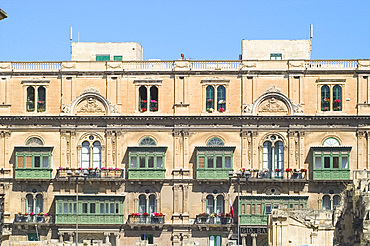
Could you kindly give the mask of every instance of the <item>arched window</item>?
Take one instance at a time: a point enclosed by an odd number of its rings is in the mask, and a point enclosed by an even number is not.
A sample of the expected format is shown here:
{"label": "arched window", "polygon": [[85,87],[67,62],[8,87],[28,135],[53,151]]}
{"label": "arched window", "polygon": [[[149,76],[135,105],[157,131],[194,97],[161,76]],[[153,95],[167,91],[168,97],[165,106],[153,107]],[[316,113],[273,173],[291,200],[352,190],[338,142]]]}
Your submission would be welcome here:
{"label": "arched window", "polygon": [[41,139],[37,137],[31,137],[31,138],[27,140],[26,145],[29,146],[43,146],[43,143]]}
{"label": "arched window", "polygon": [[206,110],[209,112],[213,112],[214,110],[214,99],[215,101],[214,94],[214,87],[210,85],[206,87]]}
{"label": "arched window", "polygon": [[331,137],[327,138],[326,138],[323,143],[323,146],[327,147],[340,146],[340,142],[335,138]]}
{"label": "arched window", "polygon": [[147,88],[144,86],[140,86],[139,89],[139,111],[142,112],[146,112],[147,110],[147,104],[148,106],[147,102],[148,98],[147,97]]}
{"label": "arched window", "polygon": [[264,142],[263,147],[263,151],[262,155],[263,163],[264,174],[265,174],[267,178],[273,177],[277,178],[281,178],[283,177],[284,167],[284,147],[281,138],[274,135],[267,137],[267,141]]}
{"label": "arched window", "polygon": [[221,85],[217,87],[217,110],[220,112],[224,112],[226,109],[226,91],[225,87]]}
{"label": "arched window", "polygon": [[214,137],[209,140],[208,141],[206,145],[209,146],[224,146],[224,144],[223,140],[217,137]]}
{"label": "arched window", "polygon": [[34,87],[30,86],[27,89],[27,97],[26,108],[27,112],[33,112],[35,109],[35,91]]}
{"label": "arched window", "polygon": [[37,194],[39,195],[36,195],[36,210],[34,211],[37,215],[38,214],[42,212],[43,212],[43,196],[41,194]]}
{"label": "arched window", "polygon": [[41,85],[38,89],[38,93],[37,110],[39,112],[45,112],[46,108],[46,102],[45,97],[46,99],[45,88],[42,86]]}
{"label": "arched window", "polygon": [[139,213],[146,213],[147,211],[147,207],[146,196],[142,194],[142,195],[139,196]]}
{"label": "arched window", "polygon": [[333,111],[341,111],[342,109],[342,87],[339,85],[335,85],[333,88]]}
{"label": "arched window", "polygon": [[151,86],[150,89],[150,111],[154,112],[158,111],[158,88],[155,86]]}
{"label": "arched window", "polygon": [[144,213],[152,214],[153,213],[157,212],[157,203],[156,196],[153,194],[152,194],[147,197],[146,195],[142,194],[139,197],[139,213],[143,214]]}
{"label": "arched window", "polygon": [[100,141],[95,136],[91,135],[86,140],[82,142],[81,155],[81,167],[85,169],[90,168],[101,168],[101,151],[102,149]]}
{"label": "arched window", "polygon": [[140,140],[139,146],[156,146],[156,142],[153,138],[149,137],[144,137],[144,138]]}
{"label": "arched window", "polygon": [[152,213],[157,212],[156,205],[157,205],[156,203],[156,199],[155,195],[150,195],[149,198],[149,213]]}
{"label": "arched window", "polygon": [[219,215],[220,214],[225,212],[224,202],[224,198],[221,194],[216,197],[212,195],[208,195],[206,198],[206,213],[211,215],[211,214],[215,213]]}
{"label": "arched window", "polygon": [[207,214],[211,214],[215,213],[215,209],[214,198],[212,195],[208,195],[206,198],[206,212]]}
{"label": "arched window", "polygon": [[328,195],[324,195],[322,199],[322,209],[325,210],[330,210],[332,209],[330,196]]}
{"label": "arched window", "polygon": [[334,197],[333,195],[333,208],[335,208],[339,206],[341,201],[341,199],[339,195],[335,195]]}
{"label": "arched window", "polygon": [[217,198],[217,210],[216,212],[218,215],[222,213],[225,213],[225,209],[224,205],[225,205],[224,201],[224,197],[222,195],[218,195]]}
{"label": "arched window", "polygon": [[82,144],[82,154],[81,158],[82,168],[89,168],[90,166],[90,145],[88,141],[84,141]]}
{"label": "arched window", "polygon": [[31,194],[27,194],[26,197],[26,213],[31,214],[29,213],[34,212],[34,202],[33,195]]}
{"label": "arched window", "polygon": [[321,88],[321,111],[329,111],[330,109],[330,89],[328,85],[323,85]]}

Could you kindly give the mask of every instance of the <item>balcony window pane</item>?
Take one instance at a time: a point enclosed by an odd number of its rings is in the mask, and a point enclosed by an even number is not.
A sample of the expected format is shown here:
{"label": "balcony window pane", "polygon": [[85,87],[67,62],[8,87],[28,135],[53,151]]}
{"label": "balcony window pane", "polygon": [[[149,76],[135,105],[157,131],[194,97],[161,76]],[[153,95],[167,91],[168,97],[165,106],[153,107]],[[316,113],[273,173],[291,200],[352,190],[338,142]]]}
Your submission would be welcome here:
{"label": "balcony window pane", "polygon": [[148,168],[154,168],[154,157],[153,156],[149,156],[148,159]]}
{"label": "balcony window pane", "polygon": [[63,205],[63,212],[64,214],[68,214],[69,213],[68,209],[68,205],[70,205],[66,202],[64,202]]}
{"label": "balcony window pane", "polygon": [[330,168],[330,157],[324,157],[324,168]]}
{"label": "balcony window pane", "polygon": [[114,214],[115,210],[114,212],[114,203],[110,203],[110,213],[113,214]]}
{"label": "balcony window pane", "polygon": [[322,156],[316,156],[315,159],[315,168],[317,169],[321,169],[322,168],[321,157]]}
{"label": "balcony window pane", "polygon": [[40,194],[39,193],[36,197],[36,208],[35,213],[38,213],[36,214],[43,212],[43,196]]}
{"label": "balcony window pane", "polygon": [[215,210],[214,205],[214,197],[210,195],[208,195],[206,199],[207,199],[207,204],[206,211],[207,209],[206,213],[208,214],[210,214],[214,213]]}
{"label": "balcony window pane", "polygon": [[90,203],[90,214],[94,214],[96,210],[95,211],[96,205],[95,203]]}
{"label": "balcony window pane", "polygon": [[261,214],[261,204],[257,204],[257,214]]}
{"label": "balcony window pane", "polygon": [[163,168],[163,160],[162,156],[158,156],[157,159],[157,168]]}
{"label": "balcony window pane", "polygon": [[198,160],[198,164],[199,168],[204,168],[205,166],[205,157],[199,157]]}
{"label": "balcony window pane", "polygon": [[207,168],[213,168],[214,167],[214,163],[212,162],[214,162],[214,158],[212,157],[208,157],[207,160]]}
{"label": "balcony window pane", "polygon": [[140,195],[139,198],[139,213],[143,213],[146,212],[147,208],[146,210],[146,199],[145,195]]}
{"label": "balcony window pane", "polygon": [[347,169],[348,167],[348,157],[347,156],[343,156],[342,159],[342,167],[343,169]]}
{"label": "balcony window pane", "polygon": [[109,212],[109,203],[107,203],[105,204],[106,212],[104,213],[108,214]]}
{"label": "balcony window pane", "polygon": [[26,156],[26,168],[32,168],[32,157],[30,156]]}
{"label": "balcony window pane", "polygon": [[143,156],[141,156],[139,157],[140,161],[140,168],[145,168],[145,157]]}
{"label": "balcony window pane", "polygon": [[245,208],[245,204],[242,204],[242,214],[245,214],[246,213]]}
{"label": "balcony window pane", "polygon": [[337,156],[333,157],[333,168],[339,168],[339,157],[335,157]]}
{"label": "balcony window pane", "polygon": [[333,198],[333,206],[334,208],[340,205],[340,203],[341,199],[339,195],[335,195]]}
{"label": "balcony window pane", "polygon": [[23,164],[24,160],[24,157],[22,156],[18,156],[17,161],[17,167],[19,168],[23,168],[24,166],[24,162]]}
{"label": "balcony window pane", "polygon": [[36,168],[40,168],[40,156],[35,156],[34,159],[34,167]]}
{"label": "balcony window pane", "polygon": [[222,168],[222,156],[217,156],[216,159],[216,168]]}
{"label": "balcony window pane", "polygon": [[48,168],[49,166],[49,160],[48,156],[43,156],[43,162],[42,160],[43,164],[43,168]]}
{"label": "balcony window pane", "polygon": [[341,86],[337,85],[336,84],[333,88],[333,111],[342,111],[342,90]]}
{"label": "balcony window pane", "polygon": [[231,156],[225,156],[225,168],[231,168]]}
{"label": "balcony window pane", "polygon": [[253,204],[252,207],[252,214],[255,214],[256,210],[255,209],[255,204]]}
{"label": "balcony window pane", "polygon": [[266,210],[265,214],[271,214],[271,204],[266,204]]}
{"label": "balcony window pane", "polygon": [[153,213],[156,212],[156,197],[154,195],[150,195],[149,198],[149,213]]}
{"label": "balcony window pane", "polygon": [[331,210],[331,203],[330,196],[326,195],[323,197],[322,203],[324,204],[322,206],[323,210]]}
{"label": "balcony window pane", "polygon": [[220,112],[224,112],[226,109],[226,91],[225,87],[221,85],[217,87],[217,110]]}
{"label": "balcony window pane", "polygon": [[119,205],[117,202],[115,205],[115,213],[118,214],[119,212]]}
{"label": "balcony window pane", "polygon": [[224,207],[225,203],[224,205],[224,197],[220,195],[218,196],[217,197],[217,209],[216,213],[219,214],[226,212],[223,210],[225,210]]}
{"label": "balcony window pane", "polygon": [[325,85],[321,87],[321,111],[329,111],[330,109],[330,91],[329,86]]}
{"label": "balcony window pane", "polygon": [[30,194],[29,193],[26,197],[26,212],[29,213],[34,212],[34,203],[33,196]]}
{"label": "balcony window pane", "polygon": [[247,214],[251,214],[251,205],[249,204],[247,204],[247,209],[246,210]]}
{"label": "balcony window pane", "polygon": [[76,214],[77,210],[77,204],[75,203],[73,203],[73,213]]}
{"label": "balcony window pane", "polygon": [[137,168],[137,157],[136,156],[132,156],[131,159],[131,168]]}
{"label": "balcony window pane", "polygon": [[104,203],[100,203],[100,214],[104,214],[105,212],[105,204]]}
{"label": "balcony window pane", "polygon": [[85,213],[85,215],[88,211],[88,204],[86,203],[82,203],[82,213]]}

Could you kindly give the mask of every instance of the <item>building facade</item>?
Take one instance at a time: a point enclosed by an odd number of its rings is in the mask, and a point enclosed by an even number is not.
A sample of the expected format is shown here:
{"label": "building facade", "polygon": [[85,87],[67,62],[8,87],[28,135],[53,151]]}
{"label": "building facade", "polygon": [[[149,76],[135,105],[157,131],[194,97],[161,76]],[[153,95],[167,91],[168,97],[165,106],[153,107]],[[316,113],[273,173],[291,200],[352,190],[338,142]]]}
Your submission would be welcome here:
{"label": "building facade", "polygon": [[370,95],[370,60],[313,60],[307,59],[275,60],[201,61],[111,61],[25,62],[0,62],[0,192],[4,197],[2,241],[4,245],[33,241],[54,244],[71,243],[113,245],[230,245],[237,244],[259,246],[268,245],[267,228],[268,215],[275,209],[316,209],[331,210],[340,204],[340,192],[353,180],[353,171],[369,167],[370,149],[369,135]]}

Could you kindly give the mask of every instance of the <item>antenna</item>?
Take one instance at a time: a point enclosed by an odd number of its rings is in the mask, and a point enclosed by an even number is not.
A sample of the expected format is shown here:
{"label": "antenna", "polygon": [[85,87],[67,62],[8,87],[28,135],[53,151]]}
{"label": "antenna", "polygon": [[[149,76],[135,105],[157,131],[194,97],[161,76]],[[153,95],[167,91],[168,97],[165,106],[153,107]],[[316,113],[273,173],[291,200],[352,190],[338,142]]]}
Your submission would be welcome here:
{"label": "antenna", "polygon": [[76,42],[79,42],[79,30],[78,33],[78,41]]}
{"label": "antenna", "polygon": [[70,28],[70,44],[71,42],[70,47],[70,52],[72,57],[72,25]]}
{"label": "antenna", "polygon": [[313,24],[310,24],[310,41],[313,37]]}

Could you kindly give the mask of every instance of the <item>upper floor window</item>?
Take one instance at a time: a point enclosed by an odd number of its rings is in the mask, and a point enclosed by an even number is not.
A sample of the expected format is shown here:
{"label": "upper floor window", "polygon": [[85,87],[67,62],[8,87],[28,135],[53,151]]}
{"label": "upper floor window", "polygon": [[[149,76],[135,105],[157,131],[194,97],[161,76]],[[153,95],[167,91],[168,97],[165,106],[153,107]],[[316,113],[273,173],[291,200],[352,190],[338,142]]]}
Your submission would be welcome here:
{"label": "upper floor window", "polygon": [[31,137],[27,142],[25,147],[15,147],[16,155],[16,169],[26,169],[30,168],[39,169],[48,169],[52,166],[50,165],[51,161],[51,153],[52,147],[43,147],[43,143],[42,140],[36,137]]}
{"label": "upper floor window", "polygon": [[206,145],[209,146],[224,146],[224,144],[223,140],[217,137],[214,137],[209,140],[208,141]]}
{"label": "upper floor window", "polygon": [[321,85],[321,111],[342,111],[342,86],[338,85],[331,86],[327,85],[323,85],[322,87]]}
{"label": "upper floor window", "polygon": [[46,110],[46,91],[44,86],[29,86],[27,87],[27,91],[26,100],[27,100],[26,104],[26,108],[27,112],[35,112],[37,109],[37,112],[45,112]]}
{"label": "upper floor window", "polygon": [[129,147],[129,158],[130,168],[133,169],[137,168],[144,169],[164,169],[164,163],[166,147],[156,147],[157,143],[153,138],[149,137],[145,137],[139,141],[139,147]]}
{"label": "upper floor window", "polygon": [[280,53],[270,53],[270,60],[282,60],[282,54]]}
{"label": "upper floor window", "polygon": [[218,215],[225,213],[225,204],[224,197],[221,195],[216,196],[210,195],[209,194],[206,198],[206,213],[209,214],[214,214],[214,213]]}
{"label": "upper floor window", "polygon": [[[222,112],[226,111],[226,90],[225,86],[221,85],[217,86],[212,85],[208,85],[206,88],[206,111],[212,113],[210,112],[214,112],[216,106],[218,112]],[[217,98],[215,95],[215,87],[217,92]]]}
{"label": "upper floor window", "polygon": [[268,177],[282,178],[283,177],[284,165],[284,147],[281,136],[271,135],[266,140],[263,145],[263,151],[262,155],[263,163],[263,168],[265,172]]}
{"label": "upper floor window", "polygon": [[152,194],[148,196],[144,194],[143,194],[139,196],[139,213],[141,214],[146,213],[151,214],[157,212],[157,203],[156,196],[153,194]]}
{"label": "upper floor window", "polygon": [[[151,112],[157,112],[158,110],[159,103],[158,102],[158,87],[154,85],[150,86],[145,86],[143,85],[139,87],[139,111],[141,112],[145,112],[149,110]],[[148,96],[149,93],[149,98]]]}
{"label": "upper floor window", "polygon": [[87,138],[89,139],[82,142],[81,155],[81,167],[84,168],[101,168],[101,145],[100,141],[94,136],[92,135]]}
{"label": "upper floor window", "polygon": [[339,206],[341,201],[341,197],[337,194],[336,195],[332,194],[328,195],[324,195],[322,198],[322,209],[325,210],[330,210],[334,209]]}
{"label": "upper floor window", "polygon": [[35,196],[32,194],[27,194],[26,197],[26,210],[25,212],[29,214],[33,213],[34,214],[38,214],[43,212],[43,196],[40,194],[35,195]]}

